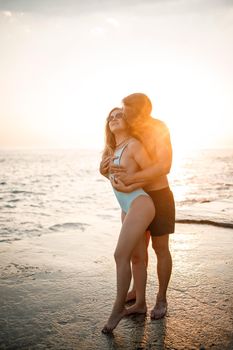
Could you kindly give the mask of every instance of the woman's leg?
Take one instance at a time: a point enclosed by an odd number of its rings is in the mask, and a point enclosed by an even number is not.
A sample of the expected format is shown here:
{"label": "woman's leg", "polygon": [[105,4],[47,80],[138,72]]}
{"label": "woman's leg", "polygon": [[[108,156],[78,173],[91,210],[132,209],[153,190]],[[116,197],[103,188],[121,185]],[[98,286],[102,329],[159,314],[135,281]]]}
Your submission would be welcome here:
{"label": "woman's leg", "polygon": [[146,238],[145,233],[140,239],[140,240],[133,252],[132,259],[131,258],[132,264],[132,271],[134,279],[134,286],[135,290],[136,302],[132,307],[127,308],[127,313],[128,315],[134,313],[146,313],[147,310],[145,296],[147,276],[147,272],[146,257],[147,253]]}
{"label": "woman's leg", "polygon": [[[126,298],[126,302],[131,301],[137,300],[136,299],[136,293],[134,279],[133,262],[132,262],[134,254],[135,253],[133,253],[131,261],[132,267],[133,281],[133,285],[131,290],[129,291],[128,292]],[[121,213],[121,219],[122,225],[125,218],[126,214],[123,210]]]}
{"label": "woman's leg", "polygon": [[[141,280],[142,282],[142,278],[140,275],[137,271],[138,264],[141,264],[142,259],[143,259],[143,263],[146,267],[147,269],[148,263],[148,253],[147,249],[149,244],[150,238],[150,231],[146,231],[145,233],[144,240],[146,246],[143,250],[143,254],[139,254],[138,248],[139,249],[141,248],[137,247],[136,248],[132,255],[131,261],[132,265],[133,283],[132,289],[128,292],[126,299],[126,302],[133,301],[137,300],[136,299],[136,288],[135,284],[140,283]],[[138,282],[135,281],[138,280]]]}
{"label": "woman's leg", "polygon": [[114,256],[115,258],[117,270],[117,296],[109,319],[102,331],[106,333],[112,332],[126,312],[125,306],[124,306],[131,279],[131,270],[130,261],[132,253],[154,216],[155,211],[153,203],[149,197],[145,196],[140,196],[134,200],[124,220],[119,237]]}
{"label": "woman's leg", "polygon": [[[136,292],[134,280],[134,276],[133,261],[132,261],[134,257],[134,253],[133,253],[131,261],[132,267],[133,281],[133,285],[131,290],[129,291],[128,292],[126,298],[126,302],[131,301],[137,300],[136,299]],[[121,221],[123,225],[123,222],[126,216],[126,214],[123,210],[121,213]]]}

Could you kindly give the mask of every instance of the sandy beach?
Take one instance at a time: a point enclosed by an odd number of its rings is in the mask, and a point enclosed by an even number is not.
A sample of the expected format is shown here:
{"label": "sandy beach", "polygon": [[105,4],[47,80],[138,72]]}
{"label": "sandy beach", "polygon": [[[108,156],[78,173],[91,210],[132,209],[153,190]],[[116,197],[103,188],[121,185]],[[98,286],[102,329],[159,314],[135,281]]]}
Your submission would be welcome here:
{"label": "sandy beach", "polygon": [[[232,254],[233,234],[231,229],[202,225],[176,224],[176,234],[171,236],[171,249],[173,257],[173,272],[168,293],[169,308],[167,316],[163,320],[151,321],[149,316],[130,316],[122,320],[111,337],[102,334],[101,329],[110,312],[115,293],[115,271],[113,252],[118,233],[119,225],[106,222],[103,228],[99,227],[95,232],[87,227],[84,231],[56,232],[46,235],[1,244],[0,250],[1,256],[0,269],[1,277],[0,288],[1,292],[0,307],[0,349],[7,349],[147,349],[233,349],[233,258]],[[155,257],[150,245],[149,250],[150,259],[148,270],[147,301],[149,311],[154,304],[157,285],[154,272],[156,264]],[[98,237],[101,231],[101,243]]]}

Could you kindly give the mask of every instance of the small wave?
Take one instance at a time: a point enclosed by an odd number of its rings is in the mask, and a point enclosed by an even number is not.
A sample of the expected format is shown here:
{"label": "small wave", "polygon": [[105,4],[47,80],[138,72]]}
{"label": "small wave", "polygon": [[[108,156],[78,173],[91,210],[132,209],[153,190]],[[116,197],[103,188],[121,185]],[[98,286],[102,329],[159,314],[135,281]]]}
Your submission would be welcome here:
{"label": "small wave", "polygon": [[188,199],[180,201],[178,201],[176,202],[180,205],[186,205],[200,203],[209,203],[213,201],[214,200],[209,199],[201,198],[203,199],[194,198],[192,199]]}
{"label": "small wave", "polygon": [[2,207],[7,208],[13,209],[11,208],[16,208],[16,206],[15,205],[7,204]]}
{"label": "small wave", "polygon": [[3,181],[1,183],[0,181],[0,185],[6,185],[7,183]]}
{"label": "small wave", "polygon": [[97,216],[103,219],[111,219],[115,216],[108,214],[98,214]]}
{"label": "small wave", "polygon": [[14,199],[8,200],[9,204],[11,202],[16,202],[20,201],[20,199],[16,199],[18,198]]}
{"label": "small wave", "polygon": [[10,243],[14,241],[18,241],[22,239],[18,238],[12,237],[14,238],[8,238],[0,239],[0,243]]}
{"label": "small wave", "polygon": [[45,193],[37,192],[28,191],[20,190],[12,190],[11,193],[14,194],[31,194],[36,195],[34,194],[39,195],[45,195]]}
{"label": "small wave", "polygon": [[27,194],[33,194],[33,192],[20,190],[12,190],[11,193],[16,194],[26,193]]}
{"label": "small wave", "polygon": [[197,220],[199,219],[177,219],[176,222],[177,223],[198,224],[207,225],[211,225],[220,227],[229,228],[233,228],[233,223],[225,222],[220,222],[209,220],[203,219]]}
{"label": "small wave", "polygon": [[56,231],[67,229],[78,229],[82,231],[84,231],[85,230],[87,226],[89,226],[88,224],[82,223],[64,223],[62,224],[56,224],[52,226],[49,227],[49,230]]}
{"label": "small wave", "polygon": [[223,186],[216,187],[215,190],[218,191],[227,191],[225,190],[229,189],[230,186],[222,185]]}

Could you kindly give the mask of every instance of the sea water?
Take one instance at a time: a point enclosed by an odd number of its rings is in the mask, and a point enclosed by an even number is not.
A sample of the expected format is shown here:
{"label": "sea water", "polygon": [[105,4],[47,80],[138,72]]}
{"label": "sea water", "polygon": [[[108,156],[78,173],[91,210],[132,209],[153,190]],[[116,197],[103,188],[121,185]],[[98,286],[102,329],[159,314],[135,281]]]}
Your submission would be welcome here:
{"label": "sea water", "polygon": [[[0,241],[11,241],[37,235],[49,234],[55,231],[65,232],[70,229],[79,232],[85,232],[86,228],[91,226],[93,230],[103,224],[104,220],[115,222],[120,220],[120,209],[108,180],[99,174],[99,163],[101,159],[101,151],[97,150],[0,150]],[[190,151],[179,157],[174,157],[173,165],[169,176],[170,186],[174,193],[176,205],[176,222],[205,223],[227,227],[233,227],[233,149],[216,149],[208,150]]]}

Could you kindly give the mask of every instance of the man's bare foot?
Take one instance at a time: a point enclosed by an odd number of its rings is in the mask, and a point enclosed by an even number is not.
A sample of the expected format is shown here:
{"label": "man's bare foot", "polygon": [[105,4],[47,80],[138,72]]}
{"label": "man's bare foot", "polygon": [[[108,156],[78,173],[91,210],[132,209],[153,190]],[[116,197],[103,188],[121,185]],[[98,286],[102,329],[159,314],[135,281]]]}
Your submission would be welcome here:
{"label": "man's bare foot", "polygon": [[126,309],[124,309],[120,312],[118,312],[113,310],[112,313],[109,318],[107,324],[103,327],[102,332],[102,333],[107,334],[111,334],[116,327],[120,321],[127,313]]}
{"label": "man's bare foot", "polygon": [[162,318],[166,315],[167,311],[167,301],[159,301],[157,300],[155,305],[151,312],[151,319],[157,320]]}
{"label": "man's bare foot", "polygon": [[134,290],[130,290],[132,291],[128,292],[126,299],[126,303],[132,301],[136,300],[136,291]]}
{"label": "man's bare foot", "polygon": [[136,314],[145,314],[147,312],[147,308],[146,303],[140,305],[140,304],[135,303],[135,304],[130,307],[129,307],[126,309],[127,313],[127,315]]}

